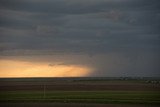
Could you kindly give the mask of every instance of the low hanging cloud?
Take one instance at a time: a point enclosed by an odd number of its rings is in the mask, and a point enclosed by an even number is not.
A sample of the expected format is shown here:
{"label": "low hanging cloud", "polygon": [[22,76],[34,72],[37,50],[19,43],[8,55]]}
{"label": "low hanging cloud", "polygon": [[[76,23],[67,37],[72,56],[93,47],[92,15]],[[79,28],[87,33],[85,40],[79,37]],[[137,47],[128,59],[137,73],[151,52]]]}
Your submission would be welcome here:
{"label": "low hanging cloud", "polygon": [[[57,60],[56,64],[49,61],[49,66],[55,66],[59,63],[66,65],[75,64],[79,65],[84,64],[88,66],[92,67],[96,70],[90,75],[93,76],[100,75],[100,71],[102,76],[113,75],[115,74],[120,75],[124,74],[129,75],[143,75],[158,74],[159,66],[158,68],[160,49],[160,30],[159,32],[160,24],[160,8],[159,10],[160,2],[156,0],[88,0],[21,0],[0,0],[0,54],[1,58],[4,57],[19,56],[30,57],[38,55],[40,56],[53,55],[53,56],[58,55],[62,56],[67,55],[76,56],[71,62],[62,60]],[[86,60],[80,61],[81,57],[79,55],[85,56]],[[140,56],[144,56],[144,59],[138,58],[134,58]],[[114,57],[110,59],[111,56],[110,53],[114,54]],[[93,60],[93,64],[87,64],[91,61],[89,60]],[[133,60],[128,62],[128,61],[128,57]],[[104,54],[103,58],[99,57]],[[143,63],[148,62],[147,65]],[[121,60],[121,62],[117,61]]]}

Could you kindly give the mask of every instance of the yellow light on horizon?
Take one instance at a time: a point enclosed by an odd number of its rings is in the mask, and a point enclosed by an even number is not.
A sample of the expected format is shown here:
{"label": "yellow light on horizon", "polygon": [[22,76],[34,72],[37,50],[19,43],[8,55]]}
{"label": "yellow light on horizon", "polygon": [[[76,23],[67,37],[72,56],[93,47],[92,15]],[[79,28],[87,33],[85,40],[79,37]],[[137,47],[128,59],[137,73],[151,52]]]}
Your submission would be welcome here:
{"label": "yellow light on horizon", "polygon": [[0,60],[0,77],[77,77],[86,76],[90,73],[90,69],[86,67],[82,66],[75,65],[71,65],[67,66],[68,65],[63,65],[49,66],[49,64],[48,63],[28,62],[23,61],[7,60]]}

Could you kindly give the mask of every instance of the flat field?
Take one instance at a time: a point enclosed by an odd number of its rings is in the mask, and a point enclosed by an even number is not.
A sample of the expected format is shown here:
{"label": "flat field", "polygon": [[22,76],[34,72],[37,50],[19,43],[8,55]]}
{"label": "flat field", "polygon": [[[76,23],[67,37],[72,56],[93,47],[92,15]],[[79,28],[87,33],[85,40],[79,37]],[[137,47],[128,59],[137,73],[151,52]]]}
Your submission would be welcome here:
{"label": "flat field", "polygon": [[160,87],[159,80],[136,79],[132,79],[128,78],[127,79],[121,78],[13,78],[7,78],[5,79],[0,79],[0,106],[7,107],[21,107],[19,106],[33,107],[37,106],[42,107],[67,107],[65,106],[71,107],[75,106],[76,107],[91,107],[89,106],[96,107],[156,107],[160,106]]}

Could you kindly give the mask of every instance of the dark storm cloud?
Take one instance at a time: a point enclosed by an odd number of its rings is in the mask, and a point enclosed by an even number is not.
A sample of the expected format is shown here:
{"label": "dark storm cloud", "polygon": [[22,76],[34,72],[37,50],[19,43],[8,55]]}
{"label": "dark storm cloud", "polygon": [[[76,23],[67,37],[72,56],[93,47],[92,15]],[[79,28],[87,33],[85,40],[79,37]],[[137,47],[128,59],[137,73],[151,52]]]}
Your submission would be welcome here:
{"label": "dark storm cloud", "polygon": [[124,48],[129,47],[133,47],[137,44],[141,46],[148,47],[149,44],[154,46],[154,42],[157,47],[159,40],[159,30],[160,12],[158,7],[160,3],[156,0],[151,1],[147,0],[119,0],[88,0],[82,1],[76,0],[48,0],[44,1],[30,0],[1,0],[1,18],[1,22],[0,26],[1,34],[2,47],[7,43],[6,49],[20,49],[29,50],[44,49],[48,50],[52,49],[56,50],[63,50],[67,49],[70,51],[74,51],[74,49],[85,51],[89,50],[94,51],[107,51],[111,48],[117,48],[121,47]]}
{"label": "dark storm cloud", "polygon": [[[15,55],[35,55],[58,54],[65,54],[67,53],[88,55],[88,58],[93,58],[93,63],[94,61],[97,63],[90,65],[105,74],[105,70],[110,70],[110,74],[115,71],[116,72],[121,69],[121,73],[126,70],[131,72],[127,74],[132,74],[132,70],[135,66],[137,72],[141,69],[144,73],[148,68],[148,72],[154,67],[157,74],[158,70],[158,65],[152,63],[159,63],[159,59],[160,47],[160,30],[159,32],[160,24],[160,4],[159,0],[0,0],[0,55],[6,55],[10,56]],[[64,64],[73,63],[77,64],[86,62],[85,65],[91,61],[81,61],[77,63],[80,58],[77,58],[77,61],[69,62],[61,62]],[[142,59],[136,57],[140,55],[145,57]],[[100,59],[99,55],[107,55],[104,57]],[[151,62],[145,65],[144,62]],[[128,62],[128,59],[132,59],[133,60]],[[119,63],[124,62],[123,66]],[[156,57],[148,58],[151,56],[155,56]],[[138,63],[135,65],[131,62]],[[96,71],[93,75],[97,75]],[[105,64],[108,64],[107,69]],[[111,59],[109,58],[109,56],[113,57]],[[111,52],[114,56],[110,55]],[[117,61],[122,60],[121,62]]]}

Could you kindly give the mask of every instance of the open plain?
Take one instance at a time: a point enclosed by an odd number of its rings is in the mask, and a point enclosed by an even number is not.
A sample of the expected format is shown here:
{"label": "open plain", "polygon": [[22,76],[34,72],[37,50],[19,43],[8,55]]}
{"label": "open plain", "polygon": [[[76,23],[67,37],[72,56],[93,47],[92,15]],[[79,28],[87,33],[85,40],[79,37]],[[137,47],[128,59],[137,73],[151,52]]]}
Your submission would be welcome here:
{"label": "open plain", "polygon": [[0,106],[5,107],[36,107],[34,106],[43,107],[91,107],[89,106],[96,107],[158,107],[160,104],[160,88],[159,79],[147,78],[100,78],[95,78],[0,78]]}

